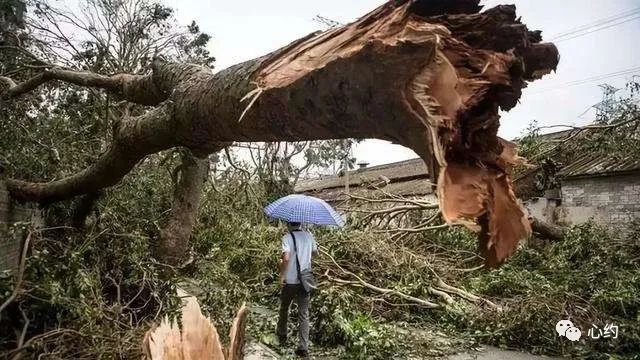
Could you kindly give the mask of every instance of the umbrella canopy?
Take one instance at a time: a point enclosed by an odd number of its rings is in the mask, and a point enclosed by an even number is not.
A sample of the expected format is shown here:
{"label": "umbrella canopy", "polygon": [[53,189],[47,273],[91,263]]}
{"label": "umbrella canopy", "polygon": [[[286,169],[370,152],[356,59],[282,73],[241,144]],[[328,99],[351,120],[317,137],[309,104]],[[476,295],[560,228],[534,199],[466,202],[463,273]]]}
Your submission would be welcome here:
{"label": "umbrella canopy", "polygon": [[320,225],[332,225],[341,227],[344,226],[344,221],[340,215],[327,203],[321,199],[305,195],[294,194],[283,197],[268,205],[264,210],[266,215],[273,218],[284,220],[288,222],[293,222]]}

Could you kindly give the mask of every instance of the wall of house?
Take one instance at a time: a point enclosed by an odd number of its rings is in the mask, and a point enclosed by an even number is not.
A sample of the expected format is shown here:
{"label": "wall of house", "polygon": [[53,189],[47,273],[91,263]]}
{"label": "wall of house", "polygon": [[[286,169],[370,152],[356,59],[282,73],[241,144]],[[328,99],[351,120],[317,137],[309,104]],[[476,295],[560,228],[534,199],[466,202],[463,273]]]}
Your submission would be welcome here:
{"label": "wall of house", "polygon": [[22,243],[26,235],[25,230],[25,225],[39,218],[38,212],[32,208],[18,205],[11,201],[4,182],[0,178],[0,271],[16,269],[19,263]]}
{"label": "wall of house", "polygon": [[558,221],[571,224],[583,223],[591,218],[600,223],[622,228],[629,224],[632,220],[640,218],[640,173],[633,174],[571,179],[563,179],[561,191],[562,199],[561,213],[558,217]]}
{"label": "wall of house", "polygon": [[533,197],[523,202],[523,204],[528,213],[529,216],[553,224],[558,222],[558,213],[559,205],[561,201],[555,198]]}

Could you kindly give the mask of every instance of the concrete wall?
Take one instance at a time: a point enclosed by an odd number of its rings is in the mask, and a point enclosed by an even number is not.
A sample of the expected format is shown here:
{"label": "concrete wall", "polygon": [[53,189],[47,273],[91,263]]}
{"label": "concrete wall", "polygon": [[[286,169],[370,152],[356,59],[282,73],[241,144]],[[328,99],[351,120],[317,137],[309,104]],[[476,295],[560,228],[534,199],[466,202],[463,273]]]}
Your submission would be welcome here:
{"label": "concrete wall", "polygon": [[629,224],[632,220],[640,218],[640,173],[633,174],[573,179],[563,179],[561,190],[562,200],[561,213],[557,221],[572,224],[585,222],[591,218],[598,222],[618,228],[622,228]]}
{"label": "concrete wall", "polygon": [[22,248],[22,243],[26,235],[25,230],[26,225],[33,220],[38,218],[38,212],[32,208],[17,205],[10,200],[4,181],[0,180],[0,271],[11,269],[16,269],[18,265]]}
{"label": "concrete wall", "polygon": [[541,197],[535,197],[522,202],[529,215],[536,218],[552,224],[558,222],[558,209],[560,201],[561,200],[552,198],[552,199]]}

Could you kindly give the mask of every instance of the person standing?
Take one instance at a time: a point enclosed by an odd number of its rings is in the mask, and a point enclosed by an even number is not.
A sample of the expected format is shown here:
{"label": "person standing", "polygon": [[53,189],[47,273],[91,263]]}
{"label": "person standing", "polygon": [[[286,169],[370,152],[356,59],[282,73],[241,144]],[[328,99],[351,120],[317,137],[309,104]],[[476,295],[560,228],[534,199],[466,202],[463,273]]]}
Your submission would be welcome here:
{"label": "person standing", "polygon": [[295,354],[302,357],[308,357],[309,349],[309,319],[310,293],[305,289],[300,280],[300,271],[311,268],[312,257],[318,254],[317,242],[311,233],[302,229],[300,223],[287,222],[288,233],[282,237],[282,257],[280,267],[280,278],[281,290],[279,315],[276,332],[281,345],[285,345],[287,340],[287,324],[290,305],[295,299],[298,309],[298,331],[299,343]]}

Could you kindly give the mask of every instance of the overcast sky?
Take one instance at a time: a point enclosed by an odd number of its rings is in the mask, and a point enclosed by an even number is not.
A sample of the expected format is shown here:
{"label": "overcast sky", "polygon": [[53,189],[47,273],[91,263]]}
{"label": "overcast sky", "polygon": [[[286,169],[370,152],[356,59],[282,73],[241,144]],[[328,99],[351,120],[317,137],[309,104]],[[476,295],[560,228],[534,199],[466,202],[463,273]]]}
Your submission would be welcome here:
{"label": "overcast sky", "polygon": [[[630,76],[618,76],[575,86],[566,86],[571,82],[623,70],[640,67],[640,59],[636,55],[640,30],[640,15],[620,19],[627,22],[609,28],[557,43],[562,58],[557,72],[531,84],[524,92],[519,105],[509,113],[503,114],[500,131],[500,136],[510,139],[519,136],[533,119],[543,125],[558,124],[585,124],[593,119],[593,111],[584,111],[601,99],[600,91],[597,85],[604,82],[621,87]],[[220,70],[236,63],[263,55],[315,30],[322,29],[321,25],[312,20],[316,14],[342,22],[350,22],[385,2],[381,0],[331,0],[315,1],[293,0],[164,0],[167,4],[175,8],[179,20],[185,23],[196,20],[204,31],[214,36],[210,46],[212,53],[217,57],[216,69]],[[519,0],[515,1],[483,0],[487,8],[500,4],[516,3],[518,13],[529,28],[542,30],[545,39],[586,24],[640,8],[640,0]],[[376,140],[368,140],[357,146],[353,153],[359,161],[367,161],[373,165],[397,161],[416,156],[413,152],[403,147]]]}

